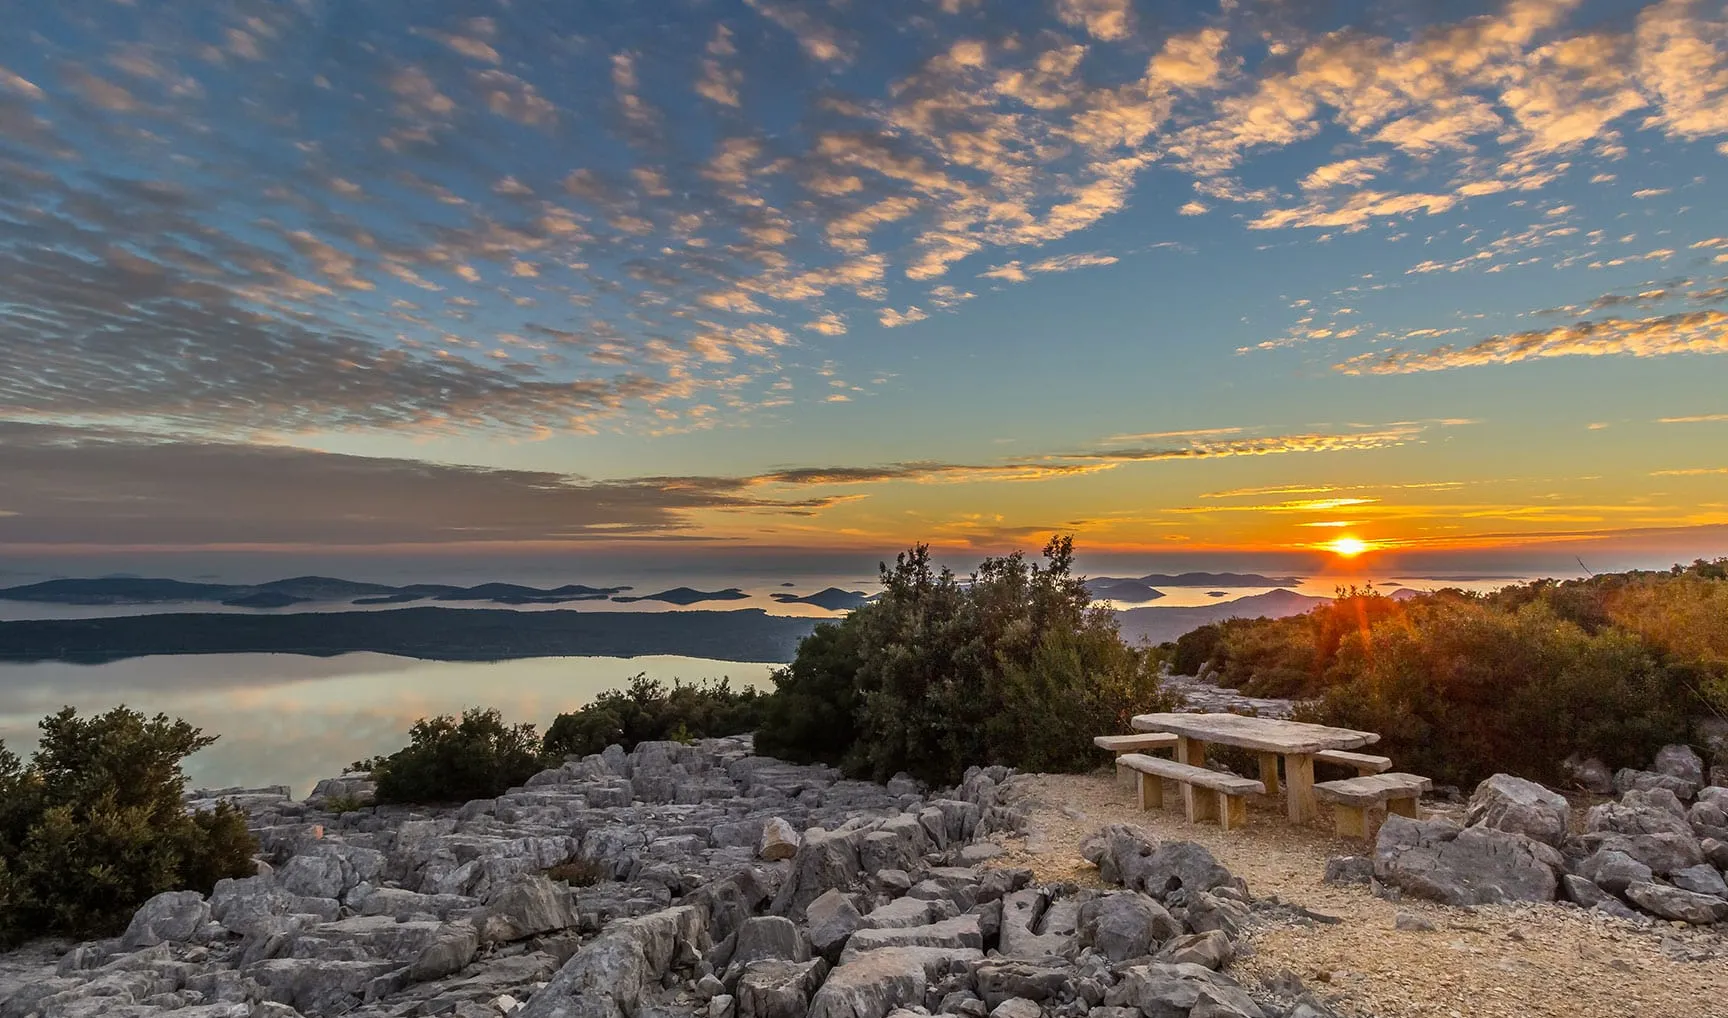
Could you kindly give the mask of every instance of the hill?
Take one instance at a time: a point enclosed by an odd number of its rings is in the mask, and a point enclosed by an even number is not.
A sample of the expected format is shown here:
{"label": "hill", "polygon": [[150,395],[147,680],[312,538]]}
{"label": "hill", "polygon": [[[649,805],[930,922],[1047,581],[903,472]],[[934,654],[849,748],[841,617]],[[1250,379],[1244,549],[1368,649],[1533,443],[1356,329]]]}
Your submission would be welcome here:
{"label": "hill", "polygon": [[1318,605],[1328,603],[1330,599],[1299,594],[1291,591],[1278,589],[1227,601],[1191,607],[1148,607],[1123,610],[1117,613],[1122,636],[1131,642],[1143,639],[1154,644],[1172,640],[1197,627],[1230,618],[1279,618],[1304,613]]}

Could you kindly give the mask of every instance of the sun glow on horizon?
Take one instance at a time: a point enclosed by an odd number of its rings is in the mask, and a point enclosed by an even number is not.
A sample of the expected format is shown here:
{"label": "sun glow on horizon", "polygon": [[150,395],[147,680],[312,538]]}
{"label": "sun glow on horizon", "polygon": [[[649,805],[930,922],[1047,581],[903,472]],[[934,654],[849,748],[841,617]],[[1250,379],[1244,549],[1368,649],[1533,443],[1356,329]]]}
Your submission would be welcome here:
{"label": "sun glow on horizon", "polygon": [[1358,538],[1349,536],[1342,536],[1324,544],[1324,547],[1343,558],[1354,558],[1370,550],[1373,546],[1369,543]]}

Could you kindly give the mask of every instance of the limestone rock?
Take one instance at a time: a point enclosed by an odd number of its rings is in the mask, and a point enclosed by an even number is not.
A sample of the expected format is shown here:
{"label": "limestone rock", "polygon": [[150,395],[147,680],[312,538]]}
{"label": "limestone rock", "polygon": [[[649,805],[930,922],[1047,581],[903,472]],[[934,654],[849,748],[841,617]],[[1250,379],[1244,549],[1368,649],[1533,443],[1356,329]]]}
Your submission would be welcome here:
{"label": "limestone rock", "polygon": [[1196,964],[1212,970],[1221,970],[1234,959],[1235,951],[1231,939],[1221,931],[1214,930],[1175,938],[1156,955],[1157,961],[1173,964]]}
{"label": "limestone rock", "polygon": [[[1624,852],[1611,849],[1600,849],[1583,860],[1577,867],[1578,876],[1613,894],[1623,893],[1628,885],[1635,882],[1646,882],[1652,879],[1652,870],[1646,865]],[[1579,904],[1595,904],[1580,901]]]}
{"label": "limestone rock", "polygon": [[1367,856],[1338,856],[1327,859],[1323,882],[1330,885],[1351,885],[1368,884],[1373,879],[1374,869],[1374,860]]}
{"label": "limestone rock", "polygon": [[837,961],[846,942],[862,925],[862,918],[850,900],[836,890],[830,889],[811,903],[806,910],[806,919],[809,938],[815,951],[831,961]]}
{"label": "limestone rock", "polygon": [[975,964],[983,959],[979,951],[921,947],[897,947],[865,952],[849,963],[834,969],[811,1000],[808,1018],[884,1018],[895,1008],[922,1003],[931,981],[944,975],[955,965]]}
{"label": "limestone rock", "polygon": [[1552,846],[1558,846],[1567,836],[1570,819],[1570,805],[1564,797],[1534,782],[1507,774],[1495,774],[1482,781],[1472,794],[1466,815],[1466,825],[1483,826],[1523,835]]}
{"label": "limestone rock", "polygon": [[1194,1014],[1209,1015],[1215,1018],[1265,1018],[1265,1013],[1234,980],[1197,964],[1154,963],[1128,969],[1119,983],[1110,989],[1105,999],[1106,1005],[1137,1007],[1145,1018],[1188,1018]]}
{"label": "limestone rock", "polygon": [[1610,900],[1613,896],[1592,881],[1574,874],[1564,874],[1561,879],[1562,889],[1567,899],[1585,908],[1593,908],[1605,900]]}
{"label": "limestone rock", "polygon": [[772,861],[793,858],[797,853],[801,844],[801,837],[785,819],[774,816],[763,824],[758,845],[758,854],[761,859]]}
{"label": "limestone rock", "polygon": [[1484,827],[1461,828],[1445,819],[1418,821],[1391,815],[1382,827],[1375,849],[1375,875],[1382,883],[1394,886],[1406,893],[1452,905],[1475,905],[1516,901],[1549,901],[1554,899],[1564,861],[1556,849],[1520,834]]}
{"label": "limestone rock", "polygon": [[121,946],[127,950],[151,947],[161,943],[190,941],[211,916],[211,907],[197,891],[172,891],[158,894],[148,900],[136,911],[121,938]]}
{"label": "limestone rock", "polygon": [[1182,934],[1182,925],[1160,904],[1145,894],[1124,891],[1105,895],[1083,905],[1080,915],[1080,943],[1094,948],[1113,963],[1153,954],[1161,944]]}
{"label": "limestone rock", "polygon": [[902,947],[982,950],[983,940],[977,915],[969,914],[923,926],[895,928],[867,928],[858,930],[849,938],[841,957],[842,968],[865,952]]}
{"label": "limestone rock", "polygon": [[1656,754],[1652,768],[1654,772],[1681,779],[1696,787],[1705,785],[1705,764],[1699,754],[1689,746],[1681,744],[1672,744],[1662,747]]}
{"label": "limestone rock", "polygon": [[989,1012],[989,1018],[1041,1018],[1043,1012],[1038,1003],[1022,997],[1014,997],[1005,1000]]}
{"label": "limestone rock", "polygon": [[754,962],[746,967],[739,981],[736,994],[739,1018],[804,1018],[808,1010],[811,997],[821,985],[828,971],[828,965],[822,958],[802,962],[767,960]]}
{"label": "limestone rock", "polygon": [[1636,882],[1627,887],[1625,895],[1632,903],[1663,918],[1701,925],[1705,925],[1728,920],[1728,900],[1651,882]]}
{"label": "limestone rock", "polygon": [[1615,790],[1621,793],[1634,790],[1644,791],[1654,788],[1665,788],[1673,792],[1683,800],[1690,800],[1698,790],[1700,784],[1673,775],[1629,768],[1623,768],[1616,772],[1614,779]]}
{"label": "limestone rock", "polygon": [[486,943],[500,943],[518,940],[537,934],[564,929],[578,924],[578,914],[569,897],[561,887],[542,874],[520,874],[487,898],[485,910],[480,926],[482,938]]}
{"label": "limestone rock", "polygon": [[1697,893],[1728,899],[1728,885],[1719,871],[1708,863],[1682,869],[1670,874],[1669,879],[1676,887]]}
{"label": "limestone rock", "polygon": [[1571,781],[1573,785],[1584,791],[1602,795],[1614,794],[1615,790],[1612,771],[1598,758],[1581,758],[1573,756],[1564,761],[1561,766]]}
{"label": "limestone rock", "polygon": [[645,991],[663,979],[688,949],[703,950],[707,939],[703,910],[693,906],[678,906],[616,923],[603,934],[583,946],[529,1002],[519,1013],[524,1018],[621,1018],[635,1013]]}

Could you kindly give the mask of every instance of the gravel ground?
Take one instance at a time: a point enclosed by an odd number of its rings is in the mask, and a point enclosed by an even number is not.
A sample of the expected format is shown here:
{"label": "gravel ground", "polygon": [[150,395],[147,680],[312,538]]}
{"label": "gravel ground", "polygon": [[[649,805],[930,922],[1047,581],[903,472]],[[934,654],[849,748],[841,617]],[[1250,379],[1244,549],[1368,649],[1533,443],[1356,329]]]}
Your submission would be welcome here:
{"label": "gravel ground", "polygon": [[[1235,966],[1237,976],[1251,981],[1287,969],[1336,1002],[1343,1014],[1371,1018],[1728,1018],[1728,941],[1715,932],[1659,922],[1647,928],[1554,904],[1459,909],[1419,901],[1389,902],[1372,896],[1366,887],[1332,887],[1321,882],[1326,857],[1362,852],[1362,846],[1337,839],[1320,826],[1292,828],[1268,801],[1251,805],[1249,826],[1227,833],[1210,824],[1189,826],[1178,811],[1141,812],[1109,771],[1085,776],[1041,775],[1032,779],[1036,803],[1028,836],[1003,843],[1009,851],[996,864],[1032,867],[1042,880],[1070,880],[1097,887],[1096,870],[1078,856],[1079,841],[1108,822],[1138,824],[1158,836],[1202,842],[1258,896],[1271,895],[1343,922],[1258,928],[1248,938],[1255,954]],[[1396,931],[1395,918],[1401,910],[1431,921],[1434,931]]]}

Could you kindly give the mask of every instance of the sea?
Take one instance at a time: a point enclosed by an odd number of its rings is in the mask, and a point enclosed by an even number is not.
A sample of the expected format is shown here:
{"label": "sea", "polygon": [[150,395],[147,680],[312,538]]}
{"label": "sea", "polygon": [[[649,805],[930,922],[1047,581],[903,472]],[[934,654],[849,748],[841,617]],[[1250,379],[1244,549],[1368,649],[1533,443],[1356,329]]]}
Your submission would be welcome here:
{"label": "sea", "polygon": [[[0,741],[22,757],[35,747],[38,720],[68,704],[86,714],[119,705],[186,719],[219,741],[189,758],[185,767],[193,787],[288,785],[302,797],[319,778],[338,775],[348,763],[402,747],[415,720],[477,706],[496,707],[508,722],[530,722],[543,730],[559,713],[578,708],[605,690],[622,686],[638,673],[666,682],[727,678],[736,687],[770,688],[775,663],[726,661],[674,656],[529,658],[490,662],[427,661],[374,653],[354,653],[325,657],[278,654],[160,655],[92,665],[63,663],[0,664]],[[622,581],[608,577],[506,578],[550,587],[562,582],[631,586],[637,595],[684,584],[708,591],[737,586],[748,597],[691,605],[690,609],[723,610],[758,608],[774,614],[825,617],[839,615],[811,605],[780,602],[773,594],[806,595],[830,586],[872,594],[880,588],[875,576],[811,575],[788,579],[708,575],[687,584],[661,576]],[[297,605],[282,609],[229,608],[204,603],[76,607],[0,600],[0,621],[206,611],[253,613],[388,610],[399,606]],[[1384,592],[1452,586],[1486,591],[1516,581],[1518,577],[1375,577],[1358,574],[1308,577],[1283,589],[1314,596],[1331,596],[1338,588],[1371,583]],[[1137,604],[1111,603],[1115,608],[1220,606],[1238,598],[1265,593],[1268,587],[1166,587],[1162,598]],[[637,611],[689,610],[657,602],[585,601],[554,605],[528,605],[516,610]],[[13,573],[0,586],[31,581]]]}

